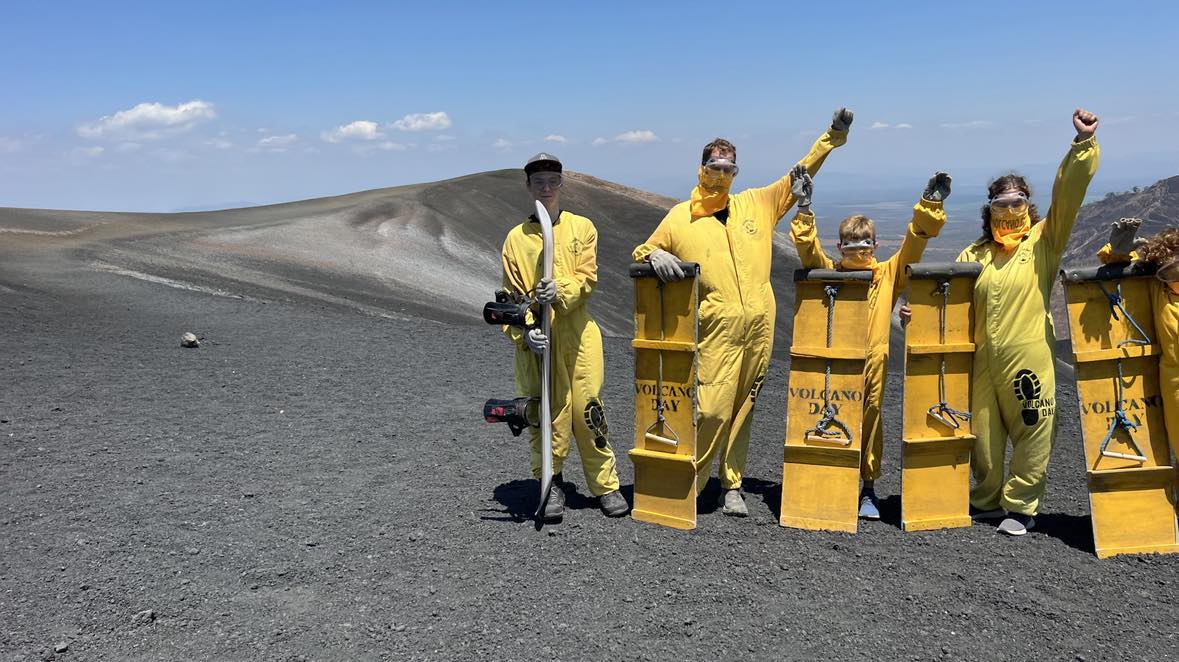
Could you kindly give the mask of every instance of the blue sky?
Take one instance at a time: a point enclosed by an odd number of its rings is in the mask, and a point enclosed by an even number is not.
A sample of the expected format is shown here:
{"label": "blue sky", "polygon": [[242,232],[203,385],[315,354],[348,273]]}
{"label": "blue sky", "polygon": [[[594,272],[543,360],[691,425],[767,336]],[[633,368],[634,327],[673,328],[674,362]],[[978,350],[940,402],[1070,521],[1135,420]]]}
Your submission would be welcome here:
{"label": "blue sky", "polygon": [[1011,168],[1025,170],[1044,192],[1072,134],[1069,115],[1078,104],[1100,114],[1104,161],[1092,192],[1125,189],[1179,173],[1178,9],[1171,3],[1135,3],[1122,7],[1073,3],[815,3],[802,7],[779,3],[201,3],[7,4],[0,27],[0,90],[0,206],[160,211],[291,200],[425,181],[520,165],[536,150],[554,151],[573,169],[680,198],[692,187],[700,145],[719,135],[738,144],[741,185],[760,185],[785,172],[829,121],[831,110],[845,104],[857,112],[849,145],[834,155],[817,183],[817,199],[880,201],[920,187],[934,169],[950,169],[962,195],[978,195],[987,178]]}

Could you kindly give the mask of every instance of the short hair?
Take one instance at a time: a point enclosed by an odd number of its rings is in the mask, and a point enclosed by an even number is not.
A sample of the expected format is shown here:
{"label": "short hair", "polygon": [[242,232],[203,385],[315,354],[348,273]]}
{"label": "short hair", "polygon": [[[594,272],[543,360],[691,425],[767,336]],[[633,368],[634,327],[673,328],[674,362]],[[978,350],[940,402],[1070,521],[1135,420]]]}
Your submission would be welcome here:
{"label": "short hair", "polygon": [[876,234],[874,221],[868,217],[860,214],[856,214],[846,218],[839,224],[839,237],[841,242],[869,240],[876,241]]}
{"label": "short hair", "polygon": [[702,156],[701,165],[706,164],[710,158],[714,150],[718,150],[731,153],[734,161],[736,160],[736,147],[730,142],[722,138],[717,138],[704,146]]}

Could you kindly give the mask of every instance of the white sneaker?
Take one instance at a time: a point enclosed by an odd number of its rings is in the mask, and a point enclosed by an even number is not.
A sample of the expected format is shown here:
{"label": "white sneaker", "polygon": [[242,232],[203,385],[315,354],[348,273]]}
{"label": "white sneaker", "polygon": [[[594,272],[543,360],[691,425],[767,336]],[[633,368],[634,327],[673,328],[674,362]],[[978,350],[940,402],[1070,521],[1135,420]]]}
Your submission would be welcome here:
{"label": "white sneaker", "polygon": [[722,507],[722,513],[729,516],[740,517],[748,517],[748,510],[743,498],[739,489],[730,489],[724,491],[719,500],[719,503]]}
{"label": "white sneaker", "polygon": [[997,531],[1004,534],[1012,536],[1021,536],[1026,534],[1028,530],[1034,528],[1035,522],[1034,517],[1018,513],[1008,513],[1007,517],[998,525]]}

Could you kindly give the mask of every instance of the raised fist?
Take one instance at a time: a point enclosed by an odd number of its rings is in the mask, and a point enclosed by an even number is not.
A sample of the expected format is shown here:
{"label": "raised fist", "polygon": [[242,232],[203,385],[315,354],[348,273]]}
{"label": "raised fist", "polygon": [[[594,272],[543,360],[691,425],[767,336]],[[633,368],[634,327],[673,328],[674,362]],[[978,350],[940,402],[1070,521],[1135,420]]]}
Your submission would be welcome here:
{"label": "raised fist", "polygon": [[1109,243],[1114,254],[1121,255],[1127,255],[1136,248],[1135,236],[1142,223],[1142,219],[1134,218],[1122,218],[1110,224]]}
{"label": "raised fist", "polygon": [[1074,126],[1077,132],[1076,142],[1083,141],[1094,135],[1099,123],[1099,119],[1096,115],[1085,110],[1079,108],[1074,111],[1072,118]]}
{"label": "raised fist", "polygon": [[846,108],[842,107],[833,113],[831,128],[836,131],[847,131],[852,123],[854,116],[853,112]]}
{"label": "raised fist", "polygon": [[798,163],[791,171],[791,189],[801,212],[809,208],[812,202],[813,188],[813,180],[809,175],[806,166]]}
{"label": "raised fist", "polygon": [[929,180],[922,196],[927,200],[938,202],[943,201],[950,196],[952,179],[948,173],[939,171],[933,176]]}

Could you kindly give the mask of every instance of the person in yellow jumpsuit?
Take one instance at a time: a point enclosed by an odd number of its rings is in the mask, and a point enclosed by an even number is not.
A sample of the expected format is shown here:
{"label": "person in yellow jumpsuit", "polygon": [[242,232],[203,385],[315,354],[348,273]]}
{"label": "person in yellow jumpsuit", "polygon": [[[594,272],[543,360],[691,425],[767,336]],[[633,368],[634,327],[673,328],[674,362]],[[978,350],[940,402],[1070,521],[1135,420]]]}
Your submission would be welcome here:
{"label": "person in yellow jumpsuit", "polygon": [[[674,205],[646,242],[634,249],[633,260],[651,263],[658,276],[666,282],[683,278],[676,259],[700,264],[697,463],[698,489],[703,490],[715,459],[719,458],[719,476],[723,491],[720,501],[724,514],[743,517],[749,514],[740,491],[748,446],[753,408],[767,370],[773,339],[776,305],[769,277],[776,224],[795,203],[790,173],[766,187],[749,189],[730,195],[729,188],[737,172],[735,146],[719,138],[705,146],[698,174],[699,184],[692,192],[690,200]],[[835,112],[831,128],[816,141],[801,163],[813,174],[818,172],[830,151],[845,143],[853,115],[847,108]]]}
{"label": "person in yellow jumpsuit", "polygon": [[864,485],[860,495],[859,518],[876,520],[880,518],[879,505],[873,484],[880,475],[883,440],[881,406],[887,371],[891,314],[900,293],[907,285],[906,266],[919,261],[930,238],[936,237],[946,220],[943,204],[951,189],[951,179],[947,173],[938,172],[929,181],[920,200],[915,204],[912,217],[899,250],[884,262],[876,261],[875,252],[878,246],[874,222],[865,216],[853,214],[840,223],[838,248],[842,258],[835,263],[825,254],[818,237],[814,215],[810,209],[809,177],[799,166],[794,180],[800,183],[798,212],[791,223],[791,236],[804,267],[842,270],[870,270],[874,273],[868,296],[868,353],[864,370],[864,408],[861,434],[861,477]]}
{"label": "person in yellow jumpsuit", "polygon": [[1155,325],[1154,344],[1161,349],[1159,372],[1165,426],[1172,453],[1179,461],[1179,228],[1168,228],[1148,239],[1141,240],[1135,249],[1134,236],[1141,224],[1141,219],[1120,219],[1111,226],[1110,242],[1099,251],[1099,258],[1104,264],[1122,263],[1137,259],[1153,264],[1157,269],[1157,279],[1151,284],[1150,293]]}
{"label": "person in yellow jumpsuit", "polygon": [[[546,207],[553,222],[553,279],[542,279],[542,237],[538,219],[533,216],[509,231],[502,248],[503,286],[518,299],[532,295],[540,303],[550,303],[553,314],[549,339],[537,328],[504,327],[505,334],[515,342],[515,379],[517,396],[540,397],[540,354],[551,341],[552,464],[554,475],[543,517],[548,522],[560,521],[564,514],[563,464],[575,439],[588,487],[597,498],[602,511],[609,517],[623,516],[630,508],[620,492],[614,452],[610,445],[605,414],[599,395],[604,374],[601,330],[589,315],[587,304],[597,282],[597,232],[590,219],[559,209],[563,171],[559,159],[543,152],[531,158],[524,169],[528,191]],[[539,477],[541,466],[541,443],[539,427],[531,427],[531,462],[533,475]]]}
{"label": "person in yellow jumpsuit", "polygon": [[[1033,525],[1045,488],[1047,467],[1056,427],[1054,351],[1055,337],[1048,301],[1066,245],[1088,186],[1098,167],[1099,148],[1094,136],[1099,121],[1096,116],[1079,108],[1071,118],[1077,134],[1057,172],[1049,210],[1042,219],[1030,200],[1031,190],[1022,176],[1009,173],[988,185],[988,203],[982,210],[984,235],[961,252],[957,260],[981,262],[983,268],[974,285],[974,335],[976,346],[971,387],[973,415],[972,427],[977,439],[971,463],[975,483],[970,492],[971,512],[978,519],[1002,518],[997,531],[1010,535],[1024,535]],[[1003,470],[1008,436],[1013,448],[1007,473]]]}

